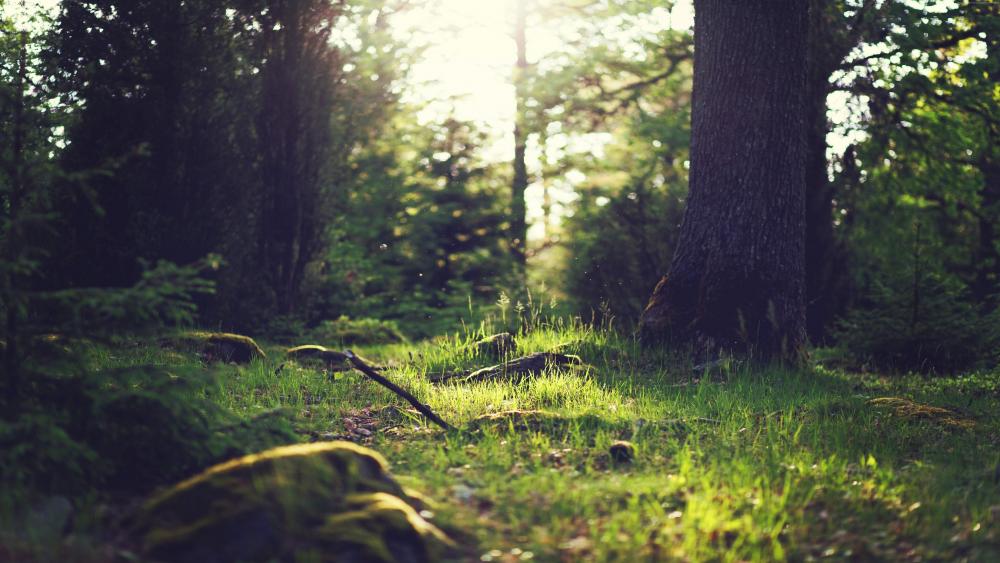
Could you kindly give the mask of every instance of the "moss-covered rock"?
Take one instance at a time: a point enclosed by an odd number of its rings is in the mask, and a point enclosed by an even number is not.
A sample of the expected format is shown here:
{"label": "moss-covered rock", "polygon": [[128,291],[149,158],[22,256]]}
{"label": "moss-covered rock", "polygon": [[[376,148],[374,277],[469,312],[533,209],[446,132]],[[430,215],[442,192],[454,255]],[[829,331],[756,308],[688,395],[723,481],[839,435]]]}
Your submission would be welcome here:
{"label": "moss-covered rock", "polygon": [[470,347],[477,355],[490,357],[499,360],[507,356],[511,356],[516,352],[517,348],[516,341],[513,335],[507,332],[503,332],[486,337],[475,342]]}
{"label": "moss-covered rock", "polygon": [[612,460],[616,463],[631,463],[635,457],[635,449],[631,442],[624,440],[615,440],[609,448],[609,454]]}
{"label": "moss-covered rock", "polygon": [[286,354],[288,358],[298,361],[316,361],[321,362],[331,369],[347,369],[348,358],[344,353],[328,349],[322,346],[316,345],[303,345],[287,349]]}
{"label": "moss-covered rock", "polygon": [[198,350],[206,360],[241,363],[248,363],[256,358],[266,358],[266,354],[253,339],[247,336],[229,333],[196,331],[183,333],[167,340],[166,344],[178,347]]}
{"label": "moss-covered rock", "polygon": [[442,532],[422,518],[416,510],[398,497],[384,493],[360,493],[348,495],[345,511],[329,516],[322,525],[309,530],[309,536],[316,548],[306,550],[305,559],[328,562],[347,563],[418,563],[432,560],[426,544],[450,545],[451,541]]}
{"label": "moss-covered rock", "polygon": [[173,562],[189,561],[212,562],[291,560],[295,554],[314,553],[323,561],[429,561],[448,541],[445,535],[423,519],[413,507],[414,502],[389,474],[385,460],[377,452],[346,442],[326,442],[277,448],[217,465],[147,501],[136,517],[133,530],[144,554],[152,559]]}
{"label": "moss-covered rock", "polygon": [[934,422],[947,426],[967,429],[975,427],[975,421],[969,417],[948,409],[915,402],[909,399],[896,397],[882,397],[869,400],[868,404],[878,408],[892,409],[893,414],[901,418],[912,420],[920,420]]}
{"label": "moss-covered rock", "polygon": [[327,320],[322,322],[310,332],[311,339],[325,344],[362,345],[388,344],[401,343],[407,341],[394,322],[371,319],[349,319],[346,315],[334,320]]}

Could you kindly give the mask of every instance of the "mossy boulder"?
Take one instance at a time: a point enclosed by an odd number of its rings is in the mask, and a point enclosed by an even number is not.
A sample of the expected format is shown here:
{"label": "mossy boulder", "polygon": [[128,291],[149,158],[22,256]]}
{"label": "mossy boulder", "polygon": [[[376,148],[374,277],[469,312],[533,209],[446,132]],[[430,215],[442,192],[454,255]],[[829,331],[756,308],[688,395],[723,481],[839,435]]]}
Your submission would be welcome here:
{"label": "mossy boulder", "polygon": [[376,452],[347,442],[323,442],[281,447],[216,465],[152,498],[141,507],[132,529],[144,555],[154,560],[172,562],[198,561],[204,563],[285,560],[308,554],[320,561],[422,562],[433,560],[450,542],[444,534],[421,517],[414,506],[418,503],[389,474],[385,460]]}
{"label": "mossy boulder", "polygon": [[313,361],[320,362],[332,369],[347,369],[346,365],[348,361],[346,354],[317,345],[303,345],[287,349],[286,354],[289,359],[295,360],[300,362],[305,361]]}
{"label": "mossy boulder", "polygon": [[343,316],[335,320],[327,320],[322,322],[309,332],[312,340],[327,344],[362,345],[393,344],[407,341],[396,324],[390,321],[384,321],[373,319],[353,319]]}
{"label": "mossy boulder", "polygon": [[211,361],[233,362],[242,364],[247,363],[256,358],[266,358],[266,354],[253,339],[247,336],[237,334],[217,332],[192,331],[183,333],[175,337],[168,339],[167,344],[182,348],[198,350],[206,360]]}
{"label": "mossy boulder", "polygon": [[485,356],[499,360],[505,357],[513,355],[517,349],[516,341],[513,335],[507,332],[503,332],[486,337],[475,342],[470,346],[474,353],[481,356]]}
{"label": "mossy boulder", "polygon": [[909,420],[933,422],[956,428],[969,429],[975,427],[975,421],[971,418],[954,411],[936,406],[918,403],[909,399],[897,397],[882,397],[869,400],[868,404],[877,408],[892,409],[893,414],[900,418]]}
{"label": "mossy boulder", "polygon": [[635,459],[635,448],[631,442],[624,440],[615,440],[609,448],[609,454],[613,462],[621,464],[630,463]]}
{"label": "mossy boulder", "polygon": [[426,545],[430,542],[444,546],[452,543],[442,532],[422,518],[414,508],[398,497],[384,493],[360,493],[349,495],[343,512],[329,516],[323,524],[310,530],[309,536],[314,548],[299,551],[299,555],[308,555],[303,559],[343,563],[390,562],[422,562],[431,560]]}

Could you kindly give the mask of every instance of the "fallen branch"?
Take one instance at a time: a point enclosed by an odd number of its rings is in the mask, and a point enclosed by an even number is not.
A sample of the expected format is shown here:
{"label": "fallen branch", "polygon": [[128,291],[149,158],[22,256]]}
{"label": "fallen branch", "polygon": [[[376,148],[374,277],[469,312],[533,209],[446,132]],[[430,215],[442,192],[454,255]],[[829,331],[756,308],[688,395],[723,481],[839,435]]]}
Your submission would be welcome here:
{"label": "fallen branch", "polygon": [[374,381],[387,388],[408,402],[429,420],[446,430],[452,430],[455,428],[447,423],[431,410],[430,407],[418,401],[415,397],[392,382],[383,376],[353,353],[350,349],[344,352],[348,359],[355,368]]}
{"label": "fallen branch", "polygon": [[468,383],[499,379],[515,379],[524,376],[538,374],[548,367],[566,365],[581,365],[582,361],[576,356],[550,352],[540,352],[514,359],[507,362],[473,371],[464,370],[445,374],[431,378],[432,383],[440,383],[453,380],[458,380],[462,383]]}

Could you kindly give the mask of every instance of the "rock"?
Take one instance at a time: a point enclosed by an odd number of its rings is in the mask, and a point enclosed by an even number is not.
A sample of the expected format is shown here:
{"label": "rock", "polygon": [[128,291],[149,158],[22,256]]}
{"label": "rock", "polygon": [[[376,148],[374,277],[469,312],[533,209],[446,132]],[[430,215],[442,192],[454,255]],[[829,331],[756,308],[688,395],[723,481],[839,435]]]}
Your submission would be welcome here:
{"label": "rock", "polygon": [[451,541],[417,512],[419,500],[407,493],[389,474],[385,460],[375,452],[348,442],[320,442],[277,448],[217,465],[147,501],[138,512],[131,530],[146,557],[157,561],[219,563],[234,561],[308,560],[362,562],[420,562],[434,560]]}
{"label": "rock", "polygon": [[975,421],[969,417],[948,409],[915,402],[906,398],[892,397],[873,398],[867,402],[870,406],[892,409],[895,415],[901,418],[912,420],[922,420],[940,423],[944,425],[958,428],[969,429],[975,427]]}
{"label": "rock", "polygon": [[612,461],[619,463],[630,463],[634,460],[635,454],[634,447],[630,442],[623,440],[616,441],[610,446],[609,451]]}
{"label": "rock", "polygon": [[1000,523],[1000,505],[993,505],[989,507],[988,511],[990,518],[991,522]]}
{"label": "rock", "polygon": [[450,541],[443,533],[427,521],[411,506],[398,497],[385,493],[360,493],[347,496],[345,511],[327,517],[324,523],[313,530],[311,534],[315,540],[316,548],[296,549],[295,556],[308,560],[313,556],[319,561],[334,561],[338,563],[397,562],[414,563],[431,561],[427,548],[428,541],[437,542],[447,545]]}
{"label": "rock", "polygon": [[348,369],[346,365],[348,361],[347,356],[340,352],[328,349],[322,346],[316,345],[303,345],[287,349],[286,351],[287,357],[298,361],[307,360],[314,360],[323,362],[330,368],[339,370]]}
{"label": "rock", "polygon": [[241,363],[248,363],[256,358],[264,359],[266,355],[253,339],[247,336],[229,333],[221,333],[197,331],[183,333],[176,338],[170,339],[169,343],[176,345],[197,347],[203,356],[209,361],[217,361]]}
{"label": "rock", "polygon": [[406,340],[394,322],[371,319],[351,319],[342,315],[339,319],[324,321],[310,331],[311,340],[332,344],[349,345],[393,344],[406,342]]}
{"label": "rock", "polygon": [[506,361],[498,365],[486,367],[475,371],[464,371],[449,373],[430,378],[432,382],[439,383],[450,381],[465,383],[500,380],[517,382],[526,378],[539,375],[547,369],[559,368],[569,366],[584,366],[583,362],[578,356],[547,352],[540,352]]}
{"label": "rock", "polygon": [[25,518],[24,524],[26,536],[38,540],[49,540],[61,537],[68,529],[74,513],[73,506],[67,498],[60,496],[52,496],[46,498],[32,508]]}
{"label": "rock", "polygon": [[471,350],[478,355],[487,356],[499,360],[506,356],[511,356],[516,352],[517,348],[516,341],[513,335],[507,332],[503,332],[486,337],[475,342],[470,346]]}
{"label": "rock", "polygon": [[730,373],[742,368],[745,363],[741,360],[736,360],[728,358],[720,358],[693,365],[691,370],[697,375],[711,375],[713,376]]}

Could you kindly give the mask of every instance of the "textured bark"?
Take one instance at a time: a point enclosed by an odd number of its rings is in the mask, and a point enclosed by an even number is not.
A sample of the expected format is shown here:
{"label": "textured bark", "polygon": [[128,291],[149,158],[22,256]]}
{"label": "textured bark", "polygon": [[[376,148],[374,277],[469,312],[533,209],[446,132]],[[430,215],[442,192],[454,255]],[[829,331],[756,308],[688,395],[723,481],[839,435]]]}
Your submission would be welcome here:
{"label": "textured bark", "polygon": [[[978,244],[975,257],[976,278],[973,285],[973,296],[981,302],[985,312],[991,312],[1000,306],[1000,250],[998,246],[998,224],[1000,224],[1000,127],[987,123],[986,128],[989,141],[978,165],[982,175],[982,186],[980,190],[980,213],[978,221]],[[1000,30],[992,28],[987,42],[990,78],[995,82],[1000,82]]]}
{"label": "textured bark", "polygon": [[[6,257],[8,265],[16,264],[21,255],[22,203],[27,191],[24,171],[25,165],[25,87],[27,80],[27,34],[21,30],[19,36],[16,78],[14,88],[12,119],[13,139],[8,175],[12,182],[6,200],[8,224],[6,235]],[[6,409],[11,420],[15,419],[19,411],[20,367],[19,330],[21,318],[21,298],[14,268],[5,268],[2,291],[5,299],[6,319],[3,366],[6,377]]]}
{"label": "textured bark", "polygon": [[526,162],[527,129],[525,123],[526,75],[528,71],[526,48],[527,0],[519,0],[516,8],[514,33],[517,55],[514,73],[514,80],[516,101],[514,134],[515,150],[513,165],[512,198],[510,228],[510,243],[513,254],[523,273],[526,257],[527,231],[525,193],[529,183]]}
{"label": "textured bark", "polygon": [[728,3],[711,0],[696,0],[694,92],[693,96],[690,194],[676,250],[669,272],[656,287],[640,321],[642,340],[691,345],[696,356],[736,353],[764,361],[775,359],[797,360],[805,343],[805,218],[804,195],[806,167],[805,125],[805,94],[808,4],[799,0],[758,0]]}
{"label": "textured bark", "polygon": [[1000,288],[1000,251],[998,245],[997,219],[1000,215],[1000,162],[994,162],[990,153],[983,156],[980,168],[983,178],[983,185],[980,191],[981,204],[981,212],[978,218],[978,244],[974,253],[974,267],[977,274],[973,284],[973,295],[982,305],[984,312],[991,312],[996,309],[1000,297],[997,293]]}

